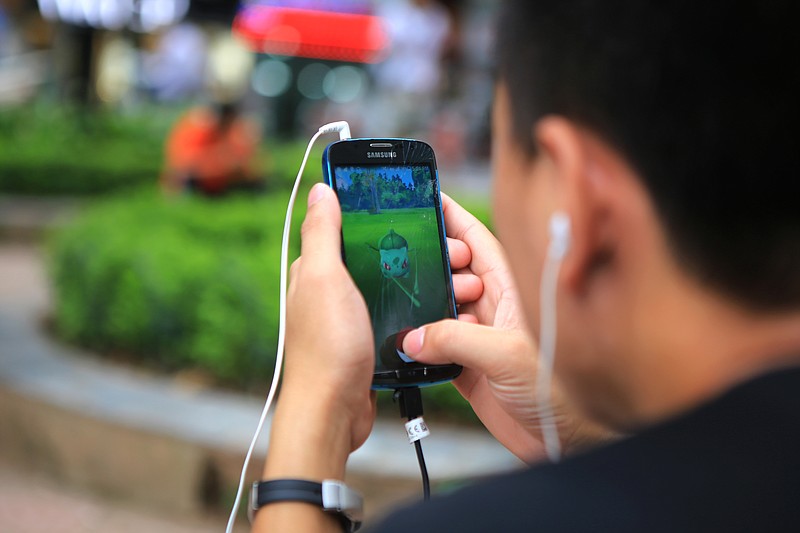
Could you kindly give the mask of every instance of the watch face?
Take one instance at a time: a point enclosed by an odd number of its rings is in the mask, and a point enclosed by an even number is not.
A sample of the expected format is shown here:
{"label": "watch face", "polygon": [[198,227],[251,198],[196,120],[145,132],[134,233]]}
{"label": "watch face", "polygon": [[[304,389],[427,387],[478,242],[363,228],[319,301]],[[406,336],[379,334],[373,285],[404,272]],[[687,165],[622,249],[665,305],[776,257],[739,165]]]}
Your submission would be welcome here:
{"label": "watch face", "polygon": [[257,501],[258,493],[258,482],[254,482],[251,487],[249,495],[249,504],[247,510],[247,514],[249,522],[252,523],[254,519],[255,513],[258,509],[258,499]]}
{"label": "watch face", "polygon": [[[350,488],[342,482],[334,480],[325,480],[322,484],[322,494],[323,510],[337,512],[344,516],[352,525],[350,530],[355,531],[361,524],[363,517],[363,498],[358,492]],[[356,529],[351,529],[353,525]]]}
{"label": "watch face", "polygon": [[330,479],[326,479],[322,484],[322,508],[330,512],[338,513],[342,519],[342,523],[346,531],[357,531],[361,526],[364,514],[364,500],[359,493],[355,491],[340,481]]}

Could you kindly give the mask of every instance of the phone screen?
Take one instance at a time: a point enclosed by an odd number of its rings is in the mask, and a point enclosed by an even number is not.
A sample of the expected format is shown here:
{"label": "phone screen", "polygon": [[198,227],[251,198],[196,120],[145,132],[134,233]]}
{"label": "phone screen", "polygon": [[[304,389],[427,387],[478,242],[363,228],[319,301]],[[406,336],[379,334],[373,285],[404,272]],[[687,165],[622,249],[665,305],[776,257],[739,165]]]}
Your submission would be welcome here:
{"label": "phone screen", "polygon": [[396,370],[416,366],[402,351],[402,341],[407,331],[428,323],[454,316],[446,243],[441,224],[438,186],[431,167],[426,164],[380,165],[333,166],[334,183],[342,209],[342,230],[344,259],[352,276],[365,299],[371,316],[375,337],[376,373]]}

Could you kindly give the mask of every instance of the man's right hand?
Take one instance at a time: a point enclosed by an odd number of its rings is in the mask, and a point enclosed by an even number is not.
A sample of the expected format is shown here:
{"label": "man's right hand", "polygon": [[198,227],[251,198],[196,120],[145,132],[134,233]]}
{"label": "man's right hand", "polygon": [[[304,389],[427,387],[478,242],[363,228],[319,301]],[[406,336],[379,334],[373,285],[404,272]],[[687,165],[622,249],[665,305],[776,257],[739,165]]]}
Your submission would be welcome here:
{"label": "man's right hand", "polygon": [[[500,243],[484,225],[449,197],[443,195],[443,208],[448,236],[466,244],[471,253],[470,263],[463,269],[454,271],[454,278],[476,276],[482,281],[483,290],[468,300],[456,293],[459,304],[459,320],[444,320],[413,331],[404,340],[404,351],[418,361],[430,364],[457,363],[465,368],[454,384],[492,434],[513,453],[525,461],[534,462],[544,458],[544,449],[541,437],[540,411],[536,402],[535,384],[538,361],[535,340],[526,328],[519,296]],[[553,403],[563,445],[567,449],[579,441],[602,440],[608,434],[579,417],[567,404],[555,383]]]}

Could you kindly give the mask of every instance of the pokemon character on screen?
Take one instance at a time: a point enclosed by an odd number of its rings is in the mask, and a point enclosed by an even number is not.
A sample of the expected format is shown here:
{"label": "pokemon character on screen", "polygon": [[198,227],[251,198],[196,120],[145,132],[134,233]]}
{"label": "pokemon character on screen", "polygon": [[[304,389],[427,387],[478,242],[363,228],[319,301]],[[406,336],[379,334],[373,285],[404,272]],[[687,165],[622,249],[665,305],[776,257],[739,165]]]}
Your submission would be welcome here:
{"label": "pokemon character on screen", "polygon": [[416,250],[409,250],[407,240],[392,229],[390,231],[380,239],[378,248],[373,247],[370,243],[366,244],[372,249],[380,253],[380,267],[382,276],[395,283],[409,299],[414,307],[421,307],[418,298],[419,292],[417,269],[415,267],[415,274],[413,290],[408,290],[397,278],[410,278],[410,268],[409,253]]}
{"label": "pokemon character on screen", "polygon": [[384,277],[389,277],[396,278],[401,277],[406,278],[409,274],[409,268],[408,247],[406,239],[396,233],[394,229],[390,229],[389,233],[380,240],[380,246],[379,251],[383,269],[381,271]]}

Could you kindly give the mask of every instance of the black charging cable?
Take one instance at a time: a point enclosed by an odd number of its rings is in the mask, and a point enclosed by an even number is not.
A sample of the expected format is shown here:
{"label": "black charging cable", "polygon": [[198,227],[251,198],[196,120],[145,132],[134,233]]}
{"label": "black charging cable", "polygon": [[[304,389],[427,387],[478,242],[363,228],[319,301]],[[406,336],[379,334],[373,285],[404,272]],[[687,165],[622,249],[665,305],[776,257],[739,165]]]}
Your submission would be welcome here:
{"label": "black charging cable", "polygon": [[409,422],[406,427],[409,438],[414,444],[422,478],[424,501],[430,500],[430,482],[421,444],[421,439],[428,435],[428,431],[427,426],[422,418],[423,412],[423,408],[421,392],[417,386],[410,388],[404,388],[395,390],[393,398],[400,406],[401,417],[406,418]]}

